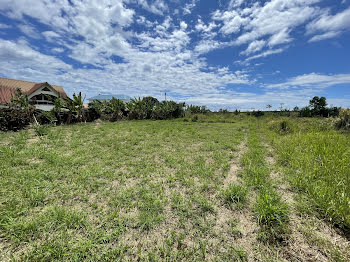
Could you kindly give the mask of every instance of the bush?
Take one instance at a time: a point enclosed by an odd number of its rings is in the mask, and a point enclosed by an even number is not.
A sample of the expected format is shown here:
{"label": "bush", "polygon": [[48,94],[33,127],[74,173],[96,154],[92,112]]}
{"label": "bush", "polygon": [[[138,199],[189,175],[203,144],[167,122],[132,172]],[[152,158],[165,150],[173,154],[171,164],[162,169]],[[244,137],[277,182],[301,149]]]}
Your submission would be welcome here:
{"label": "bush", "polygon": [[198,115],[194,115],[191,120],[193,122],[197,122],[198,120]]}
{"label": "bush", "polygon": [[302,117],[312,117],[313,113],[312,115],[312,110],[308,107],[303,107],[299,112],[299,116]]}
{"label": "bush", "polygon": [[30,124],[33,111],[32,109],[28,110],[20,108],[16,108],[12,107],[10,108],[4,108],[0,109],[0,130],[5,132],[8,131],[19,131],[19,130],[23,129]]}
{"label": "bush", "polygon": [[337,128],[341,129],[350,130],[350,109],[342,109],[340,113],[340,118],[336,125],[337,127]]}
{"label": "bush", "polygon": [[252,114],[253,116],[258,117],[264,116],[264,112],[259,110],[260,111],[253,111]]}
{"label": "bush", "polygon": [[34,114],[37,121],[40,125],[51,124],[53,124],[57,122],[57,119],[54,111],[48,111],[36,110]]}
{"label": "bush", "polygon": [[280,125],[279,132],[281,134],[292,133],[293,131],[293,130],[292,126],[290,122],[286,120],[282,120],[284,121],[281,121],[279,125]]}
{"label": "bush", "polygon": [[153,109],[151,116],[152,119],[162,120],[167,119],[179,118],[184,116],[184,108],[183,110],[184,104],[182,103],[177,103],[173,101],[163,101],[155,106]]}
{"label": "bush", "polygon": [[89,109],[84,109],[84,113],[86,116],[86,121],[88,122],[92,122],[100,118],[101,116],[101,112],[99,108],[94,104],[90,105],[90,102],[88,108]]}

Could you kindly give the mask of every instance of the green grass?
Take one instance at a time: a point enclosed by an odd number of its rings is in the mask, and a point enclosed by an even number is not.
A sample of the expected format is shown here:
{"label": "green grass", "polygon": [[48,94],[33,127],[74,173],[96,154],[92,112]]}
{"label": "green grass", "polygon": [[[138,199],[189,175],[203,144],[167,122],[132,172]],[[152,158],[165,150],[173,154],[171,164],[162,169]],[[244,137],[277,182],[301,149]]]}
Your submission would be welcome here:
{"label": "green grass", "polygon": [[247,144],[249,150],[243,156],[241,160],[244,168],[242,175],[247,185],[251,186],[257,189],[262,187],[269,182],[269,170],[266,163],[265,158],[266,154],[266,150],[262,144],[261,139],[256,132],[256,126],[255,128],[256,123],[252,123],[250,129],[250,131],[248,139]]}
{"label": "green grass", "polygon": [[[264,257],[269,254],[256,254],[260,249],[246,250],[247,246],[239,244],[245,239],[242,217],[238,218],[242,213],[256,218],[255,224],[260,224],[261,239],[284,239],[289,226],[288,221],[291,210],[281,199],[270,176],[271,168],[266,161],[266,143],[271,140],[277,151],[276,158],[283,167],[283,171],[294,187],[296,193],[309,200],[304,210],[315,210],[324,217],[345,228],[348,224],[349,209],[345,205],[349,199],[349,135],[330,130],[330,125],[322,120],[289,119],[290,132],[276,132],[283,120],[270,117],[259,119],[246,116],[229,114],[198,115],[197,123],[180,119],[168,121],[134,121],[79,124],[68,126],[48,127],[44,136],[37,136],[34,130],[25,130],[15,133],[0,133],[0,251],[0,261],[134,261],[247,261],[250,255]],[[242,164],[236,174],[241,176],[238,182],[226,183],[233,162]],[[340,251],[330,244],[318,239],[315,243],[335,254]],[[245,142],[247,150],[238,162],[239,145]],[[265,241],[258,244],[269,248]]]}
{"label": "green grass", "polygon": [[[300,123],[294,120],[295,127],[299,123],[299,132],[282,136],[273,135],[273,140],[278,153],[279,162],[286,168],[286,172],[291,183],[294,187],[308,195],[310,203],[316,212],[320,215],[349,233],[350,225],[350,142],[349,134],[343,134],[333,130],[329,130],[324,123],[310,120],[308,123]],[[318,125],[318,127],[311,129],[304,126],[313,126]]]}
{"label": "green grass", "polygon": [[261,236],[263,240],[267,240],[273,242],[276,240],[281,241],[285,240],[288,231],[289,209],[287,203],[283,202],[280,196],[274,189],[270,188],[264,188],[259,191],[256,202],[255,206],[255,210],[257,218],[259,224],[262,228]]}
{"label": "green grass", "polygon": [[[194,123],[177,120],[175,121],[134,121],[96,124],[92,123],[53,127],[49,128],[46,135],[39,137],[31,130],[26,130],[16,133],[0,133],[0,243],[6,243],[6,247],[0,256],[1,260],[15,259],[36,261],[45,260],[96,260],[127,259],[153,260],[168,259],[193,260],[216,256],[223,259],[233,253],[238,260],[245,256],[241,248],[228,242],[223,250],[219,240],[214,247],[208,241],[219,237],[212,229],[216,222],[217,210],[221,205],[219,194],[230,165],[232,154],[243,139],[245,123],[230,124],[222,123]],[[172,237],[172,231],[184,236],[183,245],[167,245],[167,239]]]}
{"label": "green grass", "polygon": [[289,221],[288,205],[283,201],[278,193],[272,186],[274,184],[270,177],[270,173],[271,171],[266,160],[267,150],[262,143],[262,133],[258,134],[260,122],[254,121],[250,125],[250,131],[247,144],[248,144],[248,150],[242,158],[243,170],[242,176],[247,185],[254,187],[257,192],[256,202],[255,202],[254,207],[255,215],[261,230],[260,239],[268,241],[272,243],[277,243],[286,240],[286,235],[289,230],[288,219]]}
{"label": "green grass", "polygon": [[230,185],[225,189],[223,190],[222,195],[223,198],[225,202],[228,206],[232,206],[230,205],[235,204],[239,207],[242,207],[247,201],[247,189],[245,186],[237,185]]}

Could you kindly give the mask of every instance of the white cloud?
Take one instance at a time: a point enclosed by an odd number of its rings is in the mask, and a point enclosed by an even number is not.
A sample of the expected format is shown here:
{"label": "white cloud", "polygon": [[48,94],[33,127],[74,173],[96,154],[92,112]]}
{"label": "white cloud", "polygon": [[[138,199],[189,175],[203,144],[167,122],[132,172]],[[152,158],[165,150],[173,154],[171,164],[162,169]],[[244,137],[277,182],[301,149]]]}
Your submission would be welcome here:
{"label": "white cloud", "polygon": [[313,42],[322,40],[335,37],[339,35],[343,32],[350,29],[350,8],[349,8],[333,16],[329,14],[329,10],[327,10],[319,17],[308,24],[306,28],[307,30],[306,34],[308,35],[315,34],[319,34],[310,38],[310,42]]}
{"label": "white cloud", "polygon": [[295,28],[304,23],[317,14],[317,9],[311,6],[313,3],[317,2],[316,0],[312,1],[297,0],[293,1],[273,0],[261,7],[256,5],[251,7],[250,21],[244,28],[247,32],[238,37],[237,43],[241,44],[252,41],[264,36],[270,36],[278,34],[287,28]]}
{"label": "white cloud", "polygon": [[64,52],[64,49],[62,48],[53,48],[52,51],[56,53],[60,53]]}
{"label": "white cloud", "polygon": [[249,61],[263,57],[265,57],[275,54],[282,53],[284,50],[284,48],[277,48],[279,49],[269,50],[265,51],[260,54],[252,56],[246,59],[246,61]]}
{"label": "white cloud", "polygon": [[202,40],[196,45],[195,50],[194,48],[195,53],[200,54],[204,54],[216,49],[221,48],[223,47],[225,43],[222,43],[218,41],[214,40]]}
{"label": "white cloud", "polygon": [[243,54],[249,55],[257,52],[261,50],[262,50],[262,48],[266,45],[266,41],[264,40],[256,40],[252,42],[251,42],[248,47],[248,48],[243,52],[240,53]]}
{"label": "white cloud", "polygon": [[11,28],[11,26],[1,23],[0,24],[0,29],[6,29]]}
{"label": "white cloud", "polygon": [[18,65],[20,64],[22,69],[26,68],[30,70],[35,70],[50,74],[59,74],[61,70],[70,70],[72,67],[69,65],[56,58],[51,56],[45,55],[37,51],[30,47],[26,41],[22,41],[14,42],[0,39],[0,66],[3,70],[1,71],[4,73],[11,73],[15,72],[19,69]]}
{"label": "white cloud", "polygon": [[307,74],[291,78],[287,82],[276,84],[272,84],[267,86],[267,88],[276,89],[274,88],[283,89],[289,89],[295,87],[312,87],[323,88],[339,84],[350,84],[350,74],[345,74],[325,75],[314,73],[310,73],[312,74]]}
{"label": "white cloud", "polygon": [[180,26],[180,27],[182,30],[186,30],[188,26],[184,21],[181,21]]}
{"label": "white cloud", "polygon": [[40,33],[36,30],[36,28],[28,24],[22,24],[18,25],[18,28],[26,35],[31,38],[38,39],[42,38],[41,37]]}
{"label": "white cloud", "polygon": [[150,5],[147,0],[130,0],[130,2],[136,2],[149,12],[159,15],[163,15],[165,11],[169,10],[167,5],[164,1],[160,0],[149,1],[152,3]]}
{"label": "white cloud", "polygon": [[[231,40],[205,49],[210,51],[214,48],[220,48],[223,46],[240,46],[248,43],[250,47],[245,51],[241,52],[241,54],[249,55],[268,47],[268,49],[261,54],[250,58],[253,59],[263,57],[280,52],[286,49],[286,45],[294,39],[289,35],[300,26],[320,14],[320,8],[314,5],[321,0],[296,0],[292,1],[288,0],[271,0],[264,3],[263,5],[259,2],[246,2],[239,0],[231,0],[228,6],[228,10],[217,10],[212,13],[212,20],[218,22],[219,31],[226,39],[229,38]],[[203,26],[200,20],[196,27],[197,30],[203,28]],[[278,49],[274,50],[270,49],[278,45],[285,45]],[[268,41],[264,45],[261,41]],[[244,4],[244,8],[240,7]]]}
{"label": "white cloud", "polygon": [[199,1],[197,0],[192,0],[191,3],[187,3],[183,9],[183,14],[186,15],[187,15],[192,13],[192,9],[195,8],[196,4]]}
{"label": "white cloud", "polygon": [[327,39],[334,38],[340,35],[342,33],[338,31],[330,31],[332,32],[328,32],[320,35],[316,35],[309,39],[309,42],[315,42]]}
{"label": "white cloud", "polygon": [[229,7],[229,9],[239,7],[244,3],[244,0],[230,0]]}
{"label": "white cloud", "polygon": [[279,32],[278,33],[271,36],[269,40],[268,46],[271,47],[275,46],[276,45],[285,44],[291,42],[292,40],[289,35],[289,31],[288,28],[284,28],[286,29],[283,29]]}
{"label": "white cloud", "polygon": [[227,34],[238,33],[241,29],[241,27],[245,25],[249,22],[249,18],[245,17],[241,17],[238,12],[234,11],[236,10],[223,12],[217,10],[213,15],[213,19],[217,21],[223,21],[223,26],[221,27],[220,32],[227,35]]}
{"label": "white cloud", "polygon": [[51,31],[44,31],[46,32],[42,32],[42,34],[48,42],[54,41],[52,40],[61,36],[55,32]]}
{"label": "white cloud", "polygon": [[198,21],[195,27],[196,30],[199,31],[203,31],[205,33],[209,33],[214,29],[218,26],[214,23],[216,22],[211,22],[207,25],[205,25],[203,21],[200,19],[198,19]]}

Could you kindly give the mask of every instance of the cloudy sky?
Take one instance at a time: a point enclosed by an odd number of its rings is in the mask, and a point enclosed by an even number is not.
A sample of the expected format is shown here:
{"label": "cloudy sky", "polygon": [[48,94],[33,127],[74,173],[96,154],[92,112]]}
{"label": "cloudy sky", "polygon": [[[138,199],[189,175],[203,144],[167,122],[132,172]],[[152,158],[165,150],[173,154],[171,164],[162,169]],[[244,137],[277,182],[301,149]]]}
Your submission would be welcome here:
{"label": "cloudy sky", "polygon": [[125,94],[133,97],[149,95],[162,99],[165,91],[171,99],[201,105],[207,105],[213,109],[225,108],[232,109],[263,109],[268,103],[278,108],[282,102],[288,108],[305,105],[315,95],[327,97],[329,104],[350,107],[350,0],[157,0],[0,0],[0,76],[62,85],[69,95],[81,91],[87,98],[99,94]]}

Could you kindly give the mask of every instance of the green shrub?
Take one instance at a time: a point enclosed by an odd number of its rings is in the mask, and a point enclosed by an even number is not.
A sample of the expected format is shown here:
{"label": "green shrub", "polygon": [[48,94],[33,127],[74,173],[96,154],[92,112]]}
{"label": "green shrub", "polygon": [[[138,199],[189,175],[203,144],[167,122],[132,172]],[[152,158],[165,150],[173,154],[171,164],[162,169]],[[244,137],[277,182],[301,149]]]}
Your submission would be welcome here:
{"label": "green shrub", "polygon": [[265,113],[264,112],[259,110],[260,111],[253,111],[252,114],[253,116],[258,117],[264,116]]}
{"label": "green shrub", "polygon": [[284,120],[280,122],[280,126],[279,131],[280,134],[292,133],[293,132],[293,128],[291,122],[287,121],[288,120]]}
{"label": "green shrub", "polygon": [[51,124],[52,124],[56,123],[57,119],[55,115],[54,111],[50,111],[36,110],[34,115],[37,121],[40,125]]}
{"label": "green shrub", "polygon": [[341,129],[350,130],[350,109],[342,109],[340,113],[340,117],[339,121],[336,124],[337,128]]}
{"label": "green shrub", "polygon": [[281,135],[293,133],[295,129],[295,128],[292,121],[284,119],[285,120],[277,121],[272,120],[269,125],[271,126],[269,128],[273,131]]}
{"label": "green shrub", "polygon": [[191,120],[193,122],[197,122],[198,120],[198,115],[194,115]]}
{"label": "green shrub", "polygon": [[23,129],[30,124],[31,120],[31,116],[33,112],[33,110],[29,110],[20,108],[16,108],[13,107],[9,108],[1,108],[0,111],[0,131],[5,131],[3,132],[12,131],[18,131],[22,129]]}
{"label": "green shrub", "polygon": [[206,106],[187,105],[186,109],[186,113],[193,114],[205,114],[210,112],[210,110],[206,108]]}
{"label": "green shrub", "polygon": [[279,156],[279,162],[287,167],[287,173],[289,180],[293,186],[307,195],[313,208],[318,214],[345,231],[349,232],[350,224],[350,185],[349,181],[350,173],[349,168],[350,150],[350,141],[347,135],[341,134],[333,130],[323,131],[308,130],[300,134],[286,137],[281,137],[276,146]]}

